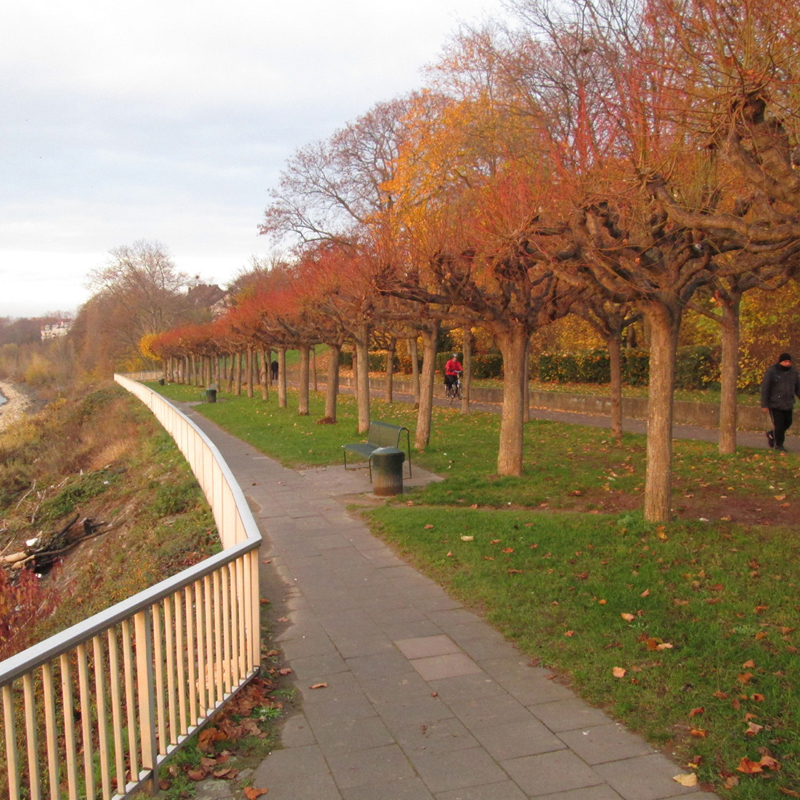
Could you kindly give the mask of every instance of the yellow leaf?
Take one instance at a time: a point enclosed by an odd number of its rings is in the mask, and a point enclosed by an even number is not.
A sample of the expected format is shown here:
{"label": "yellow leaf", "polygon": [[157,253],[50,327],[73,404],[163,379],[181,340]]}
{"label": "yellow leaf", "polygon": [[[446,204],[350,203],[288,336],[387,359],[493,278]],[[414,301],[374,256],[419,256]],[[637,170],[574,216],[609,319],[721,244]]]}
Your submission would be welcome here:
{"label": "yellow leaf", "polygon": [[673,780],[683,786],[688,787],[692,787],[697,785],[697,775],[693,773],[689,774],[680,774],[673,777]]}

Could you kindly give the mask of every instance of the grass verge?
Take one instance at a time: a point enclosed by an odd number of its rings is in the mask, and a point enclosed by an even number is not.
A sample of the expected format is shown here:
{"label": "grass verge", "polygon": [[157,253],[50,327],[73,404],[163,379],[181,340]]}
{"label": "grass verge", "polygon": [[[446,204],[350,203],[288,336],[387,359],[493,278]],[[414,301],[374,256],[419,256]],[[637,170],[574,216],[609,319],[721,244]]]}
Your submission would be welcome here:
{"label": "grass verge", "polygon": [[[525,427],[525,474],[518,479],[494,475],[499,417],[489,414],[460,415],[457,411],[436,408],[430,447],[414,461],[447,478],[371,512],[376,530],[407,557],[517,642],[524,652],[561,672],[580,694],[695,768],[700,780],[725,796],[755,800],[777,800],[800,790],[800,736],[797,631],[800,546],[796,532],[797,514],[789,492],[800,472],[799,458],[743,449],[733,457],[720,457],[712,444],[676,441],[673,502],[679,519],[664,526],[645,524],[639,511],[644,480],[645,438],[629,434],[619,446],[602,430],[535,421]],[[310,418],[257,399],[233,398],[200,409],[215,421],[290,466],[339,462],[341,443],[356,441],[353,400],[342,397],[338,426],[315,425],[322,412],[322,396],[314,396]],[[375,402],[374,417],[414,427],[414,413],[409,407]],[[199,389],[164,387],[173,396],[199,395]]]}

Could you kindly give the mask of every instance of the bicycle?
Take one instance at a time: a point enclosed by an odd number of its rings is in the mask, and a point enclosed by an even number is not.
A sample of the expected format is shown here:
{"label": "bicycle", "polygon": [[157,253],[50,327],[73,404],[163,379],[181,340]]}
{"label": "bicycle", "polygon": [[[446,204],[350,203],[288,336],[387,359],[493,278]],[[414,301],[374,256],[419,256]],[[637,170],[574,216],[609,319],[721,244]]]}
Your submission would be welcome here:
{"label": "bicycle", "polygon": [[456,379],[455,382],[446,386],[445,394],[445,398],[450,400],[451,405],[456,400],[460,400],[462,396],[461,387],[460,375],[456,375]]}

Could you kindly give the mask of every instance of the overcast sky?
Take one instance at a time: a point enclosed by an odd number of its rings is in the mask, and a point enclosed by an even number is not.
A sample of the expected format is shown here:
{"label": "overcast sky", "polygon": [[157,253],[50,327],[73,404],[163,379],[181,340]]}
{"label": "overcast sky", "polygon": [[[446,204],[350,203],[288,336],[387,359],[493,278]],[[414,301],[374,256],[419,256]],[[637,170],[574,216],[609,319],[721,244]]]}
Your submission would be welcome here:
{"label": "overcast sky", "polygon": [[32,316],[59,309],[74,310],[90,296],[85,286],[88,271],[103,264],[110,249],[144,238],[165,244],[180,269],[224,285],[255,255],[266,255],[269,243],[256,233],[268,196],[287,157],[299,146],[324,138],[380,101],[408,92],[422,84],[421,67],[433,61],[460,22],[474,23],[501,13],[501,0],[407,0],[400,4],[360,0],[266,0],[140,0],[136,2],[29,0],[4,4],[0,20],[0,316]]}

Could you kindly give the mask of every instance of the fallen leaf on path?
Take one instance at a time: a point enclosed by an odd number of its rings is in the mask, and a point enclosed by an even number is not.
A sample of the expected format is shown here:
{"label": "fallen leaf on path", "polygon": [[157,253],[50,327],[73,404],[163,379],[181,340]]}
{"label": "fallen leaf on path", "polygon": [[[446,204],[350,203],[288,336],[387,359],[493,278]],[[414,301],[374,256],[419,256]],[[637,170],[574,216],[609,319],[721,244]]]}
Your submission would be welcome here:
{"label": "fallen leaf on path", "polygon": [[320,683],[317,683],[310,686],[310,689],[315,690],[315,689],[328,688],[328,684],[324,682]]}
{"label": "fallen leaf on path", "polygon": [[292,673],[292,669],[287,667],[286,668],[282,668],[278,670],[278,674],[284,676],[288,675]]}
{"label": "fallen leaf on path", "polygon": [[673,780],[683,786],[688,787],[696,786],[698,781],[697,780],[697,775],[693,773],[689,774],[680,774],[673,777]]}
{"label": "fallen leaf on path", "polygon": [[250,787],[245,787],[244,790],[245,797],[249,800],[257,800],[257,798],[263,795],[268,793],[268,789],[264,788]]}
{"label": "fallen leaf on path", "polygon": [[186,772],[188,778],[193,781],[199,781],[204,780],[207,776],[207,772],[203,769],[191,769]]}

